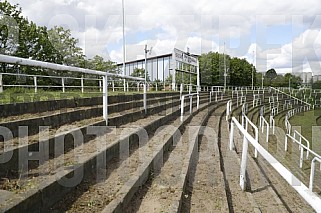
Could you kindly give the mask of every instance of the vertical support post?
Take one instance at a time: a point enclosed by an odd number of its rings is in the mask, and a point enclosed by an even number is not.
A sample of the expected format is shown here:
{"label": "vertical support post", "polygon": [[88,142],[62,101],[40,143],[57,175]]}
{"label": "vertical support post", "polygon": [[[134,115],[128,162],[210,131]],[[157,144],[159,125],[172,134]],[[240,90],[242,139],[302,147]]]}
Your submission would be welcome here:
{"label": "vertical support post", "polygon": [[84,93],[84,80],[82,75],[81,80],[81,92]]}
{"label": "vertical support post", "polygon": [[3,82],[2,73],[0,73],[0,93],[4,92],[3,91]]}
{"label": "vertical support post", "polygon": [[144,103],[143,103],[145,112],[145,116],[147,113],[147,87],[146,89],[147,85],[145,83],[144,85],[144,90],[143,99]]}
{"label": "vertical support post", "polygon": [[182,96],[181,101],[181,122],[183,122],[184,110],[184,96]]}
{"label": "vertical support post", "polygon": [[182,99],[183,88],[183,84],[181,84],[180,87],[180,96]]}
{"label": "vertical support post", "polygon": [[312,193],[313,189],[314,176],[315,170],[315,159],[313,159],[311,163],[310,179],[309,185],[309,189]]}
{"label": "vertical support post", "polygon": [[209,101],[210,104],[212,101],[212,92],[210,92]]}
{"label": "vertical support post", "polygon": [[229,147],[231,151],[234,149],[234,123],[232,119],[230,133],[229,143]]}
{"label": "vertical support post", "polygon": [[108,84],[107,75],[105,76],[103,76],[103,117],[106,122],[106,127],[108,124]]}
{"label": "vertical support post", "polygon": [[199,109],[200,99],[199,94],[197,94],[197,109]]}
{"label": "vertical support post", "polygon": [[245,137],[245,141],[244,139],[243,143],[242,158],[241,163],[240,180],[240,185],[242,190],[244,191],[245,189],[246,179],[246,175],[245,177],[246,173],[247,161],[248,145],[248,141]]}
{"label": "vertical support post", "polygon": [[124,92],[126,92],[126,81],[127,80],[123,79],[123,85],[124,89],[123,87]]}
{"label": "vertical support post", "polygon": [[62,90],[64,94],[65,92],[65,79],[64,78],[60,79],[62,80]]}
{"label": "vertical support post", "polygon": [[303,165],[304,151],[303,147],[301,147],[300,150],[300,165],[299,165],[302,170]]}
{"label": "vertical support post", "polygon": [[35,93],[37,93],[37,78],[38,77],[34,76],[34,85]]}
{"label": "vertical support post", "polygon": [[190,114],[192,114],[193,100],[193,96],[191,94],[190,96]]}
{"label": "vertical support post", "polygon": [[127,84],[127,92],[129,92],[129,83],[127,82],[126,86]]}
{"label": "vertical support post", "polygon": [[115,84],[113,80],[112,83],[112,91],[115,92]]}
{"label": "vertical support post", "polygon": [[102,82],[103,81],[99,80],[99,91],[102,92]]}

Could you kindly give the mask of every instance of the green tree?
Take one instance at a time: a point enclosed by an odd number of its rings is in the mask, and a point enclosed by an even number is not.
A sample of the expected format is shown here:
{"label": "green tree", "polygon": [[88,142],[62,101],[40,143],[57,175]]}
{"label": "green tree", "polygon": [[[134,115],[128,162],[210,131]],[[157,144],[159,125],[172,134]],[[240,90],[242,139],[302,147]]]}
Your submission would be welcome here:
{"label": "green tree", "polygon": [[71,31],[69,29],[65,29],[62,27],[56,26],[54,27],[48,31],[48,37],[51,44],[55,50],[57,50],[62,59],[63,64],[71,66],[77,66],[79,67],[84,58],[85,57],[81,48],[77,46],[78,40],[72,37],[71,35]]}
{"label": "green tree", "polygon": [[[136,77],[145,78],[145,69],[137,68],[135,68],[132,74],[131,75],[131,76]],[[149,81],[150,81],[150,78],[147,72],[146,80]]]}
{"label": "green tree", "polygon": [[270,69],[266,72],[265,77],[268,81],[268,84],[271,85],[272,84],[272,80],[276,78],[277,77],[277,73],[276,73],[275,69]]}

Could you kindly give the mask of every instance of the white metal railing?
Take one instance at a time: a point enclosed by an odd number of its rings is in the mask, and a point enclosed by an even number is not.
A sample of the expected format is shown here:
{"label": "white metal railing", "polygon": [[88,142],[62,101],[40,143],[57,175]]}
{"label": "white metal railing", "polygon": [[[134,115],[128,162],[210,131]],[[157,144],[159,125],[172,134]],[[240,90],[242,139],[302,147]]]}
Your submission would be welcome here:
{"label": "white metal railing", "polygon": [[264,117],[265,116],[260,116],[260,127],[262,131],[263,134],[264,132],[264,126],[265,128],[264,123],[266,126],[266,142],[268,142],[269,136],[269,124]]}
{"label": "white metal railing", "polygon": [[[301,149],[302,140],[306,142],[306,146],[308,147],[307,154],[306,158],[308,159],[309,157],[309,152],[308,150],[310,150],[310,142],[301,134],[296,130],[294,130],[293,136],[296,140],[297,138],[296,136],[300,137],[299,138],[299,144],[300,142],[299,148]],[[302,166],[301,167],[302,169]]]}
{"label": "white metal railing", "polygon": [[273,116],[277,115],[279,111],[278,108],[279,107],[275,107],[271,109],[271,115]]}
{"label": "white metal railing", "polygon": [[242,115],[246,115],[248,112],[248,103],[243,103],[242,108]]}
{"label": "white metal railing", "polygon": [[[287,134],[286,137],[286,139],[289,138],[294,142],[298,144],[299,144],[300,148],[301,146],[300,153],[300,168],[302,168],[303,164],[304,153],[304,149],[307,150],[307,156],[309,152],[310,153],[315,156],[311,162],[310,183],[309,186],[311,193],[313,189],[313,183],[315,167],[315,161],[321,161],[321,156],[306,146],[301,143],[293,137],[291,135]],[[285,142],[285,151],[287,151],[287,139]],[[320,171],[321,169],[321,164],[320,166]]]}
{"label": "white metal railing", "polygon": [[[103,80],[103,116],[107,125],[108,117],[108,77],[112,77],[125,79],[129,79],[139,81],[144,81],[144,79],[130,76],[126,76],[118,74],[111,73],[100,71],[94,70],[75,67],[68,66],[57,64],[46,62],[39,61],[28,59],[11,56],[0,54],[0,63],[16,64],[17,65],[36,67],[44,68],[59,71],[68,71],[82,73],[91,74],[95,75],[102,76]],[[145,94],[143,100],[145,106],[146,106],[147,101],[146,96]],[[143,92],[146,93],[146,90]],[[146,108],[145,108],[145,112],[146,112]]]}
{"label": "white metal railing", "polygon": [[270,88],[274,90],[274,91],[278,91],[278,92],[288,96],[289,97],[293,99],[299,101],[297,102],[301,102],[301,104],[305,104],[310,106],[312,105],[302,100],[295,97],[290,94],[288,94],[280,90],[273,87]]}
{"label": "white metal railing", "polygon": [[252,144],[252,145],[269,164],[284,178],[293,189],[297,191],[304,200],[317,212],[321,212],[321,198],[317,195],[315,193],[311,192],[309,188],[307,187],[296,177],[284,166],[266,150],[245,130],[235,117],[232,117],[231,121],[230,136],[229,141],[230,139],[230,150],[233,150],[234,144],[234,126],[236,126],[241,133],[245,138],[243,142],[242,157],[241,161],[240,178],[240,186],[242,190],[245,190],[245,185],[246,179],[245,177],[247,165],[248,143]]}
{"label": "white metal railing", "polygon": [[[257,127],[244,113],[242,116],[242,125],[248,133],[248,124],[250,124],[254,130],[254,136],[256,141],[259,142],[259,132]],[[258,154],[257,149],[255,149],[255,158],[257,158]],[[244,138],[243,139],[244,141]]]}
{"label": "white metal railing", "polygon": [[232,111],[232,100],[230,100],[227,102],[226,115],[226,120],[227,122]]}
{"label": "white metal railing", "polygon": [[292,127],[288,119],[288,117],[286,114],[285,121],[285,126],[288,134],[291,134],[291,131]]}
{"label": "white metal railing", "polygon": [[246,102],[246,96],[237,96],[237,106],[241,105]]}
{"label": "white metal railing", "polygon": [[[91,88],[99,89],[100,92],[102,88],[102,79],[94,78],[87,78],[81,77],[83,78],[72,77],[54,76],[34,75],[23,74],[9,73],[0,73],[1,78],[0,79],[0,84],[3,91],[4,87],[19,87],[34,88],[35,93],[39,92],[38,91],[38,88],[61,88],[64,93],[66,88],[81,88],[81,92],[84,93],[84,89],[87,88],[93,89]],[[32,78],[33,80],[33,84],[18,84],[12,85],[8,84],[4,84],[2,80],[4,76],[8,75],[6,76],[12,76],[28,78]],[[38,79],[40,78],[57,79],[61,85],[39,85],[38,83]],[[79,81],[80,85],[81,86],[75,85],[66,85],[66,80],[75,80]],[[97,81],[98,83],[97,85],[85,86],[84,81]]]}
{"label": "white metal railing", "polygon": [[218,99],[218,94],[220,94],[220,99],[223,100],[223,92],[219,91],[211,91],[209,96],[209,100],[210,104],[212,101],[212,97],[215,93],[215,100],[217,103]]}
{"label": "white metal railing", "polygon": [[273,116],[270,116],[270,128],[272,128],[272,133],[275,134],[275,120]]}
{"label": "white metal railing", "polygon": [[185,97],[189,97],[190,99],[190,114],[192,114],[193,104],[193,96],[196,96],[197,98],[197,109],[199,109],[199,93],[194,93],[190,94],[182,95],[181,100],[181,120],[182,122],[184,117],[184,113],[185,101],[184,103]]}
{"label": "white metal railing", "polygon": [[312,193],[313,191],[314,176],[315,174],[315,163],[317,160],[320,164],[320,171],[321,169],[321,159],[317,157],[315,157],[311,162],[311,168],[310,175],[309,188]]}

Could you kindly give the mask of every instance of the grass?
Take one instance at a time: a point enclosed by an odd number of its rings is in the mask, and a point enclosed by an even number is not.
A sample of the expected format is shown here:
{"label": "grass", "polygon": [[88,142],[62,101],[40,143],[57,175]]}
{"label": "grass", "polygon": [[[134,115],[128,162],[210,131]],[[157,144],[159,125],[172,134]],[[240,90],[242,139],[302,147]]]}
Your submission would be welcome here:
{"label": "grass", "polygon": [[[2,93],[0,93],[0,104],[21,103],[32,102],[52,100],[72,99],[83,98],[98,97],[102,97],[102,93],[100,92],[87,92],[81,93],[81,91],[77,90],[72,90],[68,91],[68,90],[64,93],[61,91],[47,91],[38,89],[37,93],[35,93],[33,89],[15,88],[9,88],[11,89],[7,89]],[[130,95],[135,94],[142,93],[142,91],[139,92],[135,91],[126,92],[120,91],[114,92],[108,91],[108,95],[111,96],[123,94]],[[155,93],[155,91],[151,91],[147,93]],[[163,91],[159,91],[158,93],[165,92]],[[168,92],[170,91],[165,91]]]}
{"label": "grass", "polygon": [[321,115],[321,109],[317,109],[317,110],[305,112],[294,116],[290,119],[290,122],[293,127],[297,127],[301,128],[301,133],[312,145],[313,140],[312,139],[312,132],[313,126],[321,126],[321,120],[316,118],[319,118]]}

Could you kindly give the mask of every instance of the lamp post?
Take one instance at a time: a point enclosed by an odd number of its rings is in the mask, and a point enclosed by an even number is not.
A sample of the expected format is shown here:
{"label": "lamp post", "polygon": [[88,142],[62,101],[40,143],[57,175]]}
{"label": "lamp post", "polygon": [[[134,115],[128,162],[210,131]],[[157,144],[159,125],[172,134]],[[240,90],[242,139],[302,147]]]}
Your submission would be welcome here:
{"label": "lamp post", "polygon": [[145,79],[144,86],[144,104],[145,114],[147,114],[147,93],[146,95],[147,91],[147,53],[152,51],[150,50],[152,49],[148,50],[147,47],[147,43],[145,46],[144,52],[145,50],[145,70],[144,81]]}
{"label": "lamp post", "polygon": [[262,71],[262,90],[264,86],[264,73]]}
{"label": "lamp post", "polygon": [[223,55],[224,59],[223,57],[224,63],[224,94],[226,91],[226,83],[227,73],[226,66],[225,51],[225,41],[224,44],[224,50]]}
{"label": "lamp post", "polygon": [[[125,32],[125,13],[124,0],[122,0],[122,26],[123,42],[123,70],[122,74],[125,75],[126,75],[126,70],[125,66],[126,60],[126,49],[125,45],[126,47]],[[123,80],[124,86],[124,92],[126,92],[126,81],[125,79]]]}
{"label": "lamp post", "polygon": [[255,55],[254,54],[254,50],[253,53],[253,60],[252,73],[252,90],[254,90],[254,59]]}

